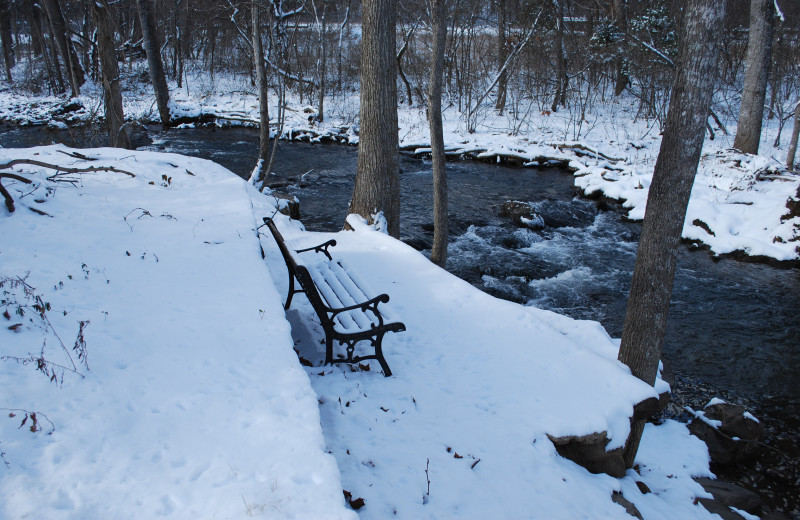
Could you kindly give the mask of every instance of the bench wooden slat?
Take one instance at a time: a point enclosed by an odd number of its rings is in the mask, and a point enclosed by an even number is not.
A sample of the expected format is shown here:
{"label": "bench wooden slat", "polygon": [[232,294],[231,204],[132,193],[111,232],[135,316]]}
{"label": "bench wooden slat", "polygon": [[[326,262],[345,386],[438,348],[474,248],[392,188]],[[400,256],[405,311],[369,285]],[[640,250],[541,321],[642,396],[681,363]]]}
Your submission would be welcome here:
{"label": "bench wooden slat", "polygon": [[[341,282],[331,269],[333,262],[322,262],[308,268],[315,285],[328,305],[332,308],[340,308],[358,304],[356,300],[345,292]],[[347,311],[337,314],[335,319],[345,332],[353,332],[361,330],[369,330],[371,322],[363,317],[364,313],[360,311]],[[361,301],[368,299],[364,297]]]}
{"label": "bench wooden slat", "polygon": [[[340,263],[336,262],[328,262],[329,271],[326,274],[326,280],[345,307],[369,300],[369,296],[357,286],[351,279]],[[372,312],[349,311],[347,314],[356,322],[358,327],[362,330],[368,330],[378,323],[377,317],[372,316]]]}

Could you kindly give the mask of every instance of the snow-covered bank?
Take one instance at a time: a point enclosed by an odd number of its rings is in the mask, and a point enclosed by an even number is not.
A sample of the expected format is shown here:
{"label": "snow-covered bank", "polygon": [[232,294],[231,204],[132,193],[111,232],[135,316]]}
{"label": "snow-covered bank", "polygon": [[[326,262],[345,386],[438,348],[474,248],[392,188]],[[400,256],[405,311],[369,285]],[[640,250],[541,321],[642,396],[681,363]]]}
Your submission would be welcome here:
{"label": "snow-covered bank", "polygon": [[[461,113],[452,105],[444,111],[445,144],[452,154],[501,161],[508,160],[525,165],[560,164],[574,171],[576,185],[587,195],[599,193],[622,202],[632,220],[643,219],[647,193],[661,139],[656,122],[637,118],[634,99],[621,97],[577,113],[542,110],[530,106],[523,115],[510,109],[502,116],[490,109],[477,111],[477,127],[470,133]],[[748,156],[731,149],[736,120],[726,120],[727,134],[715,127],[715,139],[707,139],[683,231],[683,238],[706,245],[714,255],[739,254],[792,262],[800,261],[800,216],[792,215],[786,204],[798,199],[800,175],[784,170],[788,133],[785,128],[781,146],[774,146],[779,126],[775,120],[765,120],[760,156]],[[220,125],[258,125],[258,102],[246,77],[222,76],[215,81],[199,75],[179,90],[172,84],[172,109],[174,117]],[[316,110],[290,97],[282,137],[291,139],[328,140],[353,144],[358,142],[358,93],[349,93],[328,97],[324,124],[312,120]],[[79,100],[82,108],[70,107],[65,98],[22,96],[8,88],[0,93],[0,119],[21,124],[71,125],[89,120],[101,111],[97,86],[87,85]],[[429,141],[424,107],[399,106],[399,134],[401,147],[424,153]],[[149,87],[133,84],[125,93],[125,115],[132,120],[155,121],[157,117]],[[269,113],[277,114],[277,107],[272,106]]]}
{"label": "snow-covered bank", "polygon": [[[408,331],[386,337],[383,350],[395,375],[387,380],[374,370],[354,372],[349,367],[307,368],[320,400],[323,426],[329,448],[337,458],[346,490],[366,501],[361,518],[528,518],[569,519],[628,518],[623,509],[610,500],[615,491],[636,504],[645,518],[706,518],[711,516],[692,500],[702,492],[690,477],[708,472],[706,447],[688,434],[684,425],[672,422],[647,428],[646,441],[637,460],[640,469],[619,480],[594,474],[559,456],[547,435],[579,435],[605,431],[611,436],[610,450],[626,438],[633,404],[654,391],[633,378],[616,360],[618,346],[596,322],[578,321],[557,314],[496,299],[434,266],[420,253],[350,218],[357,231],[332,234],[301,233],[284,223],[285,235],[301,247],[335,238],[338,243],[331,253],[346,260],[371,286],[390,293],[390,306],[406,325]],[[289,313],[302,355],[315,363],[321,361],[320,326],[312,324],[313,311],[301,298]],[[285,267],[271,238],[262,239],[274,278],[286,292]],[[642,481],[655,492],[643,496],[635,481]]]}
{"label": "snow-covered bank", "polygon": [[[300,368],[281,303],[287,273],[270,237],[260,238],[268,258],[265,266],[254,230],[260,217],[274,212],[271,199],[252,192],[242,180],[211,162],[173,155],[106,149],[81,150],[53,147],[1,150],[0,161],[23,158],[69,166],[114,166],[137,175],[109,172],[69,176],[75,183],[47,181],[53,171],[20,164],[14,170],[36,182],[31,186],[5,179],[18,209],[0,214],[0,264],[11,329],[3,327],[4,355],[39,357],[75,369],[50,382],[32,366],[0,361],[3,403],[15,416],[0,421],[0,443],[8,467],[0,468],[1,518],[38,514],[48,518],[165,517],[180,518],[348,518],[341,489],[367,500],[360,517],[437,518],[630,518],[611,498],[615,490],[634,503],[645,518],[712,518],[694,499],[707,494],[690,477],[709,475],[707,448],[680,423],[647,427],[636,470],[619,479],[594,474],[559,456],[548,436],[608,432],[612,449],[624,442],[634,404],[657,393],[616,361],[617,343],[598,325],[492,298],[435,266],[412,248],[355,222],[356,232],[337,232],[334,254],[347,260],[369,284],[392,295],[391,306],[409,328],[384,340],[385,354],[396,375],[385,379],[374,362],[370,371],[353,372],[346,366]],[[289,314],[304,357],[316,356],[320,338],[307,305],[300,295]],[[278,217],[288,239],[313,243],[331,235],[303,232],[297,224]],[[78,321],[85,321],[85,348],[72,349]],[[33,295],[10,281],[21,278],[33,288]],[[33,411],[42,430],[31,433]],[[642,495],[637,480],[652,491]]]}
{"label": "snow-covered bank", "polygon": [[[335,459],[325,452],[316,397],[296,357],[280,299],[260,257],[247,185],[228,171],[212,162],[173,155],[110,149],[81,150],[91,161],[79,160],[61,145],[40,148],[0,150],[0,164],[13,159],[31,159],[66,166],[114,166],[137,176],[108,172],[68,176],[55,183],[44,179],[55,171],[22,164],[13,170],[35,181],[31,186],[3,179],[16,201],[15,213],[0,208],[0,273],[3,293],[0,374],[0,446],[5,464],[0,465],[0,518],[14,519],[32,516],[47,518],[240,518],[261,514],[274,518],[354,518],[345,508]],[[36,371],[37,362],[22,365],[5,356],[44,358],[56,382]],[[84,333],[87,367],[72,348],[81,321],[86,322]],[[36,315],[37,295],[46,303],[46,321]],[[30,432],[35,411],[40,431]],[[73,360],[81,376],[57,365],[72,367]]]}

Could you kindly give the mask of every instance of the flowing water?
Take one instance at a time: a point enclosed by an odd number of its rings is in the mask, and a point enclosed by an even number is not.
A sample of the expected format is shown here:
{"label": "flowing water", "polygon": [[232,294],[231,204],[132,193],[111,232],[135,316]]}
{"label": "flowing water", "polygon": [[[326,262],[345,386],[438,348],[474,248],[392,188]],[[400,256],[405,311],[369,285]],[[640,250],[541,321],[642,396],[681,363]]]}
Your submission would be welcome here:
{"label": "flowing water", "polygon": [[[575,318],[598,320],[613,337],[620,337],[641,225],[625,221],[621,209],[576,196],[571,175],[559,169],[522,169],[470,161],[448,162],[450,223],[449,270],[479,288],[498,297],[563,313]],[[800,368],[800,269],[785,269],[727,259],[716,261],[705,251],[681,246],[663,355],[665,363],[684,392],[698,395],[685,401],[699,407],[715,392],[744,403],[778,423],[777,435],[796,433],[800,427],[800,387],[795,380]],[[341,229],[351,194],[357,158],[357,148],[338,145],[281,142],[271,183],[301,201],[301,219],[309,230],[332,231]],[[259,141],[257,132],[246,129],[173,129],[165,133],[150,129],[151,143],[140,148],[210,158],[246,178],[254,164]],[[401,153],[401,239],[424,252],[432,241],[432,175],[430,162]],[[8,128],[0,137],[0,146],[29,146],[53,139],[75,145],[85,142],[71,134]],[[544,229],[538,231],[517,227],[499,213],[500,205],[509,200],[531,202],[546,222]]]}

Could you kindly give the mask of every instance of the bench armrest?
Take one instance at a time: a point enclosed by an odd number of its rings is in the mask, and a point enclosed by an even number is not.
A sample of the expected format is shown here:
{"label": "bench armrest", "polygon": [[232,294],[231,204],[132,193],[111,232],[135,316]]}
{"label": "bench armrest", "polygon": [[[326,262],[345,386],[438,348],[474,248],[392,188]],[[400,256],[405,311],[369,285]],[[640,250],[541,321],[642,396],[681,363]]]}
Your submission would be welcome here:
{"label": "bench armrest", "polygon": [[299,253],[310,251],[314,251],[316,253],[322,252],[328,259],[328,260],[332,260],[332,257],[328,251],[328,248],[336,245],[336,239],[331,239],[324,243],[312,247],[296,250],[294,252]]}
{"label": "bench armrest", "polygon": [[335,318],[335,316],[343,312],[359,309],[362,311],[371,311],[377,318],[379,322],[378,326],[383,326],[384,324],[383,317],[377,308],[379,303],[388,303],[389,299],[388,294],[382,294],[362,303],[340,308],[333,309],[329,308],[331,315],[331,319]]}

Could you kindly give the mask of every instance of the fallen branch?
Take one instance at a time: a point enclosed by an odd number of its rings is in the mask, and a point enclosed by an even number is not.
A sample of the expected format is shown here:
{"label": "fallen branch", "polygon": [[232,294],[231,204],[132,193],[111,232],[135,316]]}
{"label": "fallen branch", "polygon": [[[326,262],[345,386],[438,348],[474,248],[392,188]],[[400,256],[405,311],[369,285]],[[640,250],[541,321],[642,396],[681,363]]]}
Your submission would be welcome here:
{"label": "fallen branch", "polygon": [[82,168],[67,167],[30,159],[16,159],[4,164],[0,164],[0,170],[10,169],[14,166],[21,164],[36,166],[55,170],[63,173],[57,173],[49,177],[48,180],[54,180],[59,176],[63,174],[68,174],[89,173],[103,171],[107,171],[124,174],[132,177],[136,177],[133,173],[110,166],[94,166]]}
{"label": "fallen branch", "polygon": [[[560,144],[555,146],[561,151],[568,149],[573,151],[578,155],[588,155],[598,157],[614,162],[623,162],[625,159],[616,158],[608,156],[603,153],[581,144]],[[581,153],[575,150],[580,150],[587,153]]]}
{"label": "fallen branch", "polygon": [[97,159],[91,158],[90,158],[78,152],[68,152],[61,150],[57,150],[58,152],[68,156],[71,157],[83,160],[90,161],[96,160]]}
{"label": "fallen branch", "polygon": [[[11,214],[15,211],[14,201],[10,194],[0,181],[0,194],[2,194],[5,200],[6,206]],[[0,179],[5,178],[9,178],[23,182],[29,184],[33,182],[31,180],[15,174],[7,173],[0,173]]]}

